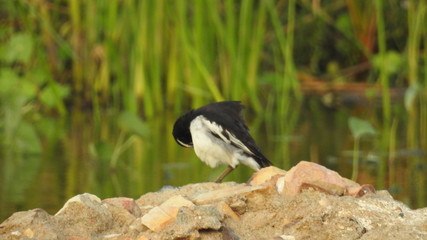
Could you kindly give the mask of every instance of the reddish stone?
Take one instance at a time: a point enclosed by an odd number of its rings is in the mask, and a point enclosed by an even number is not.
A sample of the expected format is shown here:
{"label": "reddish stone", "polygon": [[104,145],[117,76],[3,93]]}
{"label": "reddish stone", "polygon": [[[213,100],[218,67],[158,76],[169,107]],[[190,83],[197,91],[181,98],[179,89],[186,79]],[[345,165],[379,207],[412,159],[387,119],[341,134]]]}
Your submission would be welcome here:
{"label": "reddish stone", "polygon": [[141,210],[136,203],[136,202],[134,199],[125,197],[118,197],[116,198],[111,198],[105,199],[101,202],[120,208],[127,210],[130,213],[136,217],[140,217],[141,213]]}
{"label": "reddish stone", "polygon": [[303,189],[309,186],[319,190],[321,189],[325,192],[339,195],[343,195],[346,191],[346,183],[342,177],[336,172],[328,169],[327,168],[315,163],[302,161],[289,170],[286,175],[284,180],[285,182],[283,192],[284,195],[293,196],[299,193]]}

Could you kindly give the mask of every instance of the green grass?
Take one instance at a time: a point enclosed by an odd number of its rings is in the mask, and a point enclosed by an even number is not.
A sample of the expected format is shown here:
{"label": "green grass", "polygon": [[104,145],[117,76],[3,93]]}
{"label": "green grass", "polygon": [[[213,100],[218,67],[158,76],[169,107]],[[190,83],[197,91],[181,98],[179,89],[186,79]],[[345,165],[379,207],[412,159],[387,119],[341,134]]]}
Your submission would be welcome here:
{"label": "green grass", "polygon": [[[425,122],[422,116],[425,108],[422,95],[423,93],[419,86],[423,83],[422,78],[427,79],[426,75],[426,71],[421,71],[422,65],[419,64],[422,60],[419,49],[422,39],[427,37],[427,31],[424,26],[427,21],[427,8],[426,1],[409,3],[408,14],[408,29],[409,33],[407,46],[408,62],[408,82],[410,87],[407,93],[406,99],[411,99],[405,102],[408,116],[407,147],[410,149],[426,149],[422,145],[423,140],[425,143],[425,136],[422,130],[425,126]],[[426,160],[418,156],[411,159],[411,165],[413,170],[414,184],[420,185],[420,189],[416,194],[416,202],[417,206],[424,206],[427,202],[425,196],[426,179],[424,174],[419,169],[419,167],[424,165]]]}

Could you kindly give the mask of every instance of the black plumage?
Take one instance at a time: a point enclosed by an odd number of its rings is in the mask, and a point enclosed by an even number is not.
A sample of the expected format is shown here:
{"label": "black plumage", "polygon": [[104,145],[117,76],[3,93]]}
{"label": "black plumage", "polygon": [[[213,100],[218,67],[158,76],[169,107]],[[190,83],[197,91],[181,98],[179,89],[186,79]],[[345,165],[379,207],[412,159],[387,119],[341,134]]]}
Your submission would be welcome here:
{"label": "black plumage", "polygon": [[[178,118],[174,125],[173,131],[173,135],[178,144],[185,147],[195,147],[196,154],[205,162],[211,166],[215,166],[219,163],[229,163],[230,171],[234,168],[241,162],[255,169],[255,170],[272,165],[272,164],[263,154],[251,136],[242,116],[241,112],[244,107],[239,101],[224,101],[209,104],[195,110],[192,110]],[[223,151],[227,153],[220,156],[230,156],[238,159],[216,159],[217,163],[211,163],[213,160],[208,156],[203,155],[204,150],[196,148],[203,148],[203,143],[193,141],[209,141],[209,144],[214,145],[218,151]],[[192,135],[203,136],[198,138]],[[211,152],[211,156],[217,153]],[[252,158],[256,163],[252,164]],[[211,151],[207,148],[206,152]],[[196,133],[195,131],[201,131]]]}

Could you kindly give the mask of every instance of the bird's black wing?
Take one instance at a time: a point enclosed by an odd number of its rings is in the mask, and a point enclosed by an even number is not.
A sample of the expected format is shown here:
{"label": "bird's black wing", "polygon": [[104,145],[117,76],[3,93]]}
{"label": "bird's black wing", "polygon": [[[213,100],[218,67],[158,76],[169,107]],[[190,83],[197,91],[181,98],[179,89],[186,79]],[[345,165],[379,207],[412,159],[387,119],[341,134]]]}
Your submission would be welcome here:
{"label": "bird's black wing", "polygon": [[213,135],[225,141],[229,142],[236,147],[241,149],[249,156],[253,157],[261,167],[271,166],[272,164],[263,154],[260,149],[256,144],[254,139],[250,135],[247,127],[241,114],[241,110],[245,107],[238,101],[226,101],[222,102],[218,102],[209,104],[196,110],[197,113],[203,116],[212,123],[211,128]]}

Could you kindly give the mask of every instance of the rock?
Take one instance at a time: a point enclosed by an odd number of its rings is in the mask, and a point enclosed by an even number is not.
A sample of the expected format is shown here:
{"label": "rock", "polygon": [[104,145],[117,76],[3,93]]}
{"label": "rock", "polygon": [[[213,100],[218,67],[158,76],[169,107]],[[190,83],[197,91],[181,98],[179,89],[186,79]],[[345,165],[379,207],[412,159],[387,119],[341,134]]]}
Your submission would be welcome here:
{"label": "rock", "polygon": [[[283,228],[282,234],[295,236],[296,239],[366,239],[375,228],[375,233],[376,239],[414,239],[407,228],[411,226],[418,230],[418,239],[425,239],[427,236],[427,232],[420,231],[422,225],[427,223],[427,218],[416,213],[415,211],[409,210],[411,216],[407,217],[413,220],[404,219],[398,215],[408,210],[403,204],[396,201],[390,201],[388,197],[384,198],[375,194],[371,194],[361,198],[356,198],[349,196],[340,197],[331,195],[326,195],[320,192],[314,191],[305,191],[297,195],[292,199],[291,204],[287,204],[286,222]],[[397,228],[401,229],[404,233],[396,238],[383,238],[388,234],[386,229],[391,226],[397,227],[393,232],[396,233]],[[404,238],[405,234],[408,238]]]}
{"label": "rock", "polygon": [[171,198],[163,203],[159,206],[153,208],[146,214],[141,218],[141,222],[146,226],[153,231],[157,232],[164,228],[165,225],[170,222],[175,220],[179,209],[184,206],[190,207],[194,206],[194,204],[180,195],[178,195]]}
{"label": "rock", "polygon": [[6,239],[20,239],[24,238],[45,239],[62,239],[64,238],[60,231],[52,221],[52,216],[48,214],[48,213],[41,209],[35,209],[27,211],[15,213],[0,225],[0,236],[2,236]]}
{"label": "rock", "polygon": [[101,201],[96,195],[85,193],[76,196],[68,200],[64,206],[55,214],[54,219],[59,226],[64,226],[63,232],[67,236],[75,238],[90,238],[99,233],[112,228],[113,224],[113,216],[104,203],[103,205]]}
{"label": "rock", "polygon": [[[128,229],[126,232],[133,230],[129,227],[134,226],[134,230],[138,228],[132,224],[137,223],[137,218],[128,211],[125,209],[115,205],[105,204],[106,207],[111,214],[113,219],[113,223],[111,226],[111,228],[123,229],[124,226],[127,230]],[[123,231],[115,231],[117,232],[111,234],[124,234],[125,232]],[[141,229],[140,227],[137,229]]]}
{"label": "rock", "polygon": [[222,239],[218,231],[222,226],[221,222],[225,216],[213,206],[200,206],[184,207],[186,206],[180,208],[175,220],[165,225],[160,232],[147,231],[139,235],[138,237],[145,237],[146,239],[157,240],[180,239]]}
{"label": "rock", "polygon": [[111,198],[105,199],[101,202],[120,208],[121,208],[127,211],[131,214],[136,217],[140,217],[141,215],[141,210],[136,203],[135,199],[123,197],[118,197],[116,198]]}
{"label": "rock", "polygon": [[320,180],[321,181],[317,180],[318,181],[309,182],[311,181],[303,182],[301,183],[299,191],[301,191],[305,189],[309,189],[311,188],[316,190],[322,192],[332,195],[342,196],[346,194],[347,194],[347,190],[345,186],[336,185],[331,183]]}
{"label": "rock", "polygon": [[180,210],[175,221],[168,225],[164,230],[169,235],[171,235],[175,238],[194,238],[199,237],[199,230],[219,230],[222,226],[221,222],[224,217],[222,213],[217,209],[213,206],[196,206],[191,208],[185,207],[180,209]]}
{"label": "rock", "polygon": [[264,186],[250,186],[242,184],[243,185],[239,185],[232,187],[226,188],[213,191],[198,195],[192,200],[197,204],[203,204],[218,200],[223,199],[230,197],[234,195],[242,194],[258,190],[263,189],[266,187]]}
{"label": "rock", "polygon": [[255,186],[263,185],[264,186],[275,186],[277,191],[278,192],[289,196],[293,196],[305,189],[312,188],[324,192],[328,194],[341,196],[348,195],[359,197],[369,193],[374,193],[375,189],[372,185],[368,184],[361,186],[355,182],[342,177],[336,172],[328,169],[320,165],[311,162],[301,161],[288,172],[273,166],[263,168],[254,174],[250,179],[249,184]]}
{"label": "rock", "polygon": [[70,204],[75,203],[80,203],[83,205],[85,205],[92,208],[97,208],[97,207],[101,202],[101,200],[96,196],[92,194],[86,193],[82,194],[80,194],[73,197],[68,200],[65,204],[55,215],[59,215],[68,208]]}
{"label": "rock", "polygon": [[244,214],[245,213],[247,208],[246,204],[247,196],[245,195],[237,195],[227,199],[226,202],[230,207],[233,211],[240,215]]}
{"label": "rock", "polygon": [[240,239],[235,233],[232,229],[226,226],[225,226],[221,228],[221,235],[223,235],[219,238],[216,239],[229,240],[238,240]]}
{"label": "rock", "polygon": [[117,229],[114,233],[107,235],[110,236],[119,235],[117,239],[123,239],[125,236],[134,239],[138,234],[140,232],[147,229],[138,219],[141,215],[141,210],[136,204],[135,200],[128,198],[121,197],[119,198],[111,198],[103,200],[102,202],[107,208],[111,213],[114,219],[112,228]]}
{"label": "rock", "polygon": [[291,235],[283,235],[276,237],[272,238],[272,240],[295,240],[295,237]]}
{"label": "rock", "polygon": [[148,212],[150,213],[148,213],[141,218],[141,223],[153,231],[156,232],[160,231],[166,224],[174,220],[176,216],[170,215],[168,214],[163,210],[159,207],[155,207]]}
{"label": "rock", "polygon": [[317,190],[322,191],[329,194],[338,195],[343,195],[347,193],[347,189],[349,186],[354,187],[359,184],[352,182],[348,182],[351,180],[346,180],[340,176],[337,172],[330,170],[320,165],[310,162],[302,161],[288,171],[283,179],[279,178],[285,183],[279,185],[284,187],[278,191],[287,196],[294,196],[299,193],[302,189],[309,188],[313,188]]}
{"label": "rock", "polygon": [[[249,183],[249,184],[253,186],[264,185],[268,185],[268,183],[273,177],[278,176],[278,177],[286,175],[286,171],[282,169],[272,166],[264,168],[263,168],[258,171],[250,178]],[[273,181],[272,184],[273,186],[275,181]]]}
{"label": "rock", "polygon": [[15,213],[0,225],[0,240],[7,239],[108,239],[115,240],[122,239],[157,240],[180,239],[243,239],[247,240],[268,239],[358,239],[362,240],[377,239],[427,239],[427,208],[412,210],[402,203],[394,200],[386,190],[376,192],[371,185],[360,185],[316,164],[302,162],[284,175],[277,169],[266,169],[260,176],[252,178],[251,184],[260,185],[237,184],[232,182],[219,184],[213,183],[203,183],[191,184],[178,188],[168,188],[159,192],[146,194],[135,201],[129,198],[116,198],[101,200],[96,196],[89,194],[78,195],[70,199],[58,213],[52,216],[40,209]]}
{"label": "rock", "polygon": [[375,193],[376,191],[374,187],[370,184],[365,184],[361,186],[353,186],[347,187],[348,196],[349,195],[357,197],[360,197],[365,195],[369,193]]}
{"label": "rock", "polygon": [[276,189],[278,193],[282,193],[284,189],[285,185],[285,176],[279,176],[281,177],[277,178],[276,183]]}
{"label": "rock", "polygon": [[150,192],[143,195],[138,199],[136,201],[137,205],[139,206],[142,211],[142,214],[146,214],[149,210],[155,206],[157,206],[166,201],[170,198],[179,194],[177,189],[168,188],[160,192]]}
{"label": "rock", "polygon": [[334,186],[334,188],[342,188],[345,192],[345,183],[341,176],[337,173],[322,166],[311,162],[302,161],[288,171],[284,179],[285,184],[284,185],[283,194],[289,196],[294,196],[300,192],[304,184],[310,184],[315,185],[321,183],[327,184],[330,186]]}
{"label": "rock", "polygon": [[223,201],[220,201],[216,206],[216,207],[222,214],[227,216],[231,218],[236,221],[240,221],[240,217],[232,210],[228,204]]}
{"label": "rock", "polygon": [[149,238],[145,236],[140,236],[136,239],[139,240],[149,240]]}

